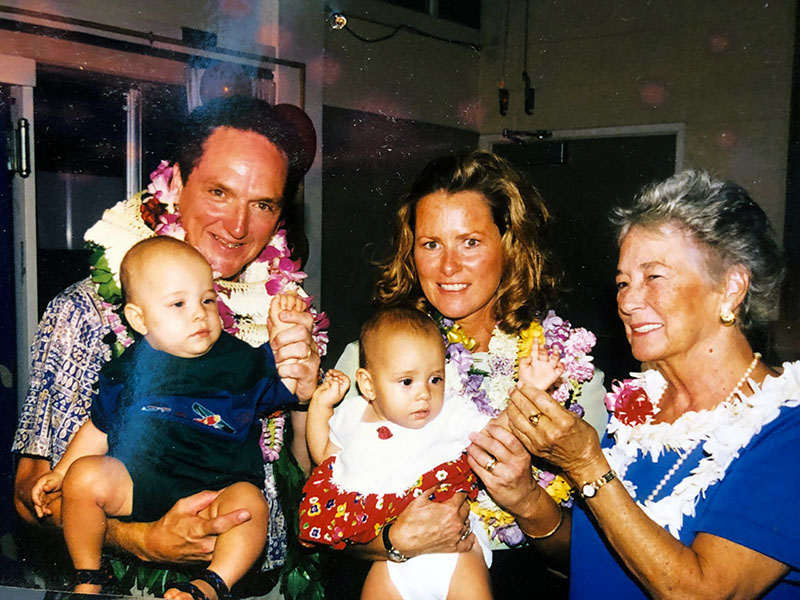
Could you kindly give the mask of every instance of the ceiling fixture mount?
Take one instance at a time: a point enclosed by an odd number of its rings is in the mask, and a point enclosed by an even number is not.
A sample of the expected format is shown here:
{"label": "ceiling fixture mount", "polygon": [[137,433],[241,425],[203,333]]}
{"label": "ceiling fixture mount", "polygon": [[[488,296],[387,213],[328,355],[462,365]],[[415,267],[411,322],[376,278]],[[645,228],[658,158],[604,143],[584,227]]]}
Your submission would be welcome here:
{"label": "ceiling fixture mount", "polygon": [[347,17],[343,13],[337,12],[333,12],[328,19],[328,23],[332,30],[339,30],[344,29],[347,25]]}

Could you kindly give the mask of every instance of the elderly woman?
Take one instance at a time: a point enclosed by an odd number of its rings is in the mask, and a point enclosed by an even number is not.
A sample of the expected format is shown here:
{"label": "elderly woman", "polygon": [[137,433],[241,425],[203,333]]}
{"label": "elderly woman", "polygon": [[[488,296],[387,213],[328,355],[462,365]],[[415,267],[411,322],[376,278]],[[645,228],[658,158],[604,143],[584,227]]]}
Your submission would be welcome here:
{"label": "elderly woman", "polygon": [[[525,533],[564,567],[570,561],[570,593],[572,598],[687,597],[736,598],[797,596],[800,525],[794,503],[800,488],[800,471],[794,458],[800,431],[800,365],[786,362],[780,370],[766,365],[748,338],[766,323],[775,308],[782,271],[779,250],[765,214],[741,187],[690,170],[644,190],[631,207],[616,211],[620,252],[616,279],[618,311],[635,357],[647,370],[615,385],[606,400],[612,413],[606,449],[602,449],[592,430],[538,389],[515,389],[509,414],[514,435],[491,427],[474,438],[469,461],[497,501],[514,515]],[[517,437],[530,452],[560,465],[583,497],[570,515],[531,484],[527,455]]]}
{"label": "elderly woman", "polygon": [[[529,351],[534,337],[561,349],[567,372],[554,394],[577,415],[583,413],[604,431],[606,418],[602,403],[602,375],[598,373],[592,380],[593,368],[587,354],[595,338],[584,330],[574,329],[547,310],[556,295],[558,277],[543,239],[550,215],[539,193],[504,160],[483,150],[434,160],[419,174],[399,207],[391,258],[381,266],[381,275],[375,290],[375,300],[383,305],[413,303],[436,318],[448,340],[447,391],[471,399],[483,412],[494,416],[508,404],[508,392],[516,382],[515,361]],[[414,501],[373,542],[355,551],[372,560],[396,560],[432,552],[464,552],[475,542],[465,522],[469,509],[462,495],[444,503],[431,502],[425,494]],[[473,509],[493,523],[488,532],[496,549],[521,545],[525,539],[511,516],[502,512],[484,495]],[[517,552],[498,552],[492,569],[494,592],[499,597],[512,594],[519,583],[529,584],[530,562],[526,557],[521,568],[504,569],[504,564],[521,555]],[[566,501],[564,480],[539,470],[540,483],[561,500]],[[351,345],[336,367],[354,373],[356,349]]]}

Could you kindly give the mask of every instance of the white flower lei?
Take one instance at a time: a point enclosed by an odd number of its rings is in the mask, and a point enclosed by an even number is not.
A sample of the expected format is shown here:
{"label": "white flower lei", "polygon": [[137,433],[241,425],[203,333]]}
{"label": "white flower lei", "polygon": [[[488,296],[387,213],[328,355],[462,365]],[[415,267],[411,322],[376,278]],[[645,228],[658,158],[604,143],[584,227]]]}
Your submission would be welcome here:
{"label": "white flower lei", "polygon": [[[754,393],[747,398],[740,390],[733,401],[722,403],[710,410],[687,412],[672,423],[645,423],[631,426],[624,424],[612,416],[607,431],[617,439],[614,447],[603,449],[610,465],[617,473],[631,496],[636,497],[636,485],[624,479],[628,468],[641,452],[642,456],[650,456],[654,463],[665,449],[689,450],[700,443],[705,455],[686,477],[675,485],[670,494],[656,501],[637,503],[651,519],[669,531],[674,537],[679,538],[684,516],[694,516],[696,505],[708,488],[722,480],[729,466],[762,428],[778,417],[781,406],[796,407],[800,402],[800,362],[790,363],[783,363],[783,373],[777,377],[768,376],[760,386],[751,379],[747,381]],[[666,380],[654,369],[641,378],[656,404],[666,386]]]}

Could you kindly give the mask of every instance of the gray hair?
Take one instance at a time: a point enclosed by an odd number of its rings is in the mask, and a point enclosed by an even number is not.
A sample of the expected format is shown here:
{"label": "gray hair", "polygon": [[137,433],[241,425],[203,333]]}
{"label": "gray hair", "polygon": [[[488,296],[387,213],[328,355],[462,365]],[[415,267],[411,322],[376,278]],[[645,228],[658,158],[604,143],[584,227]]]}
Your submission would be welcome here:
{"label": "gray hair", "polygon": [[737,321],[745,334],[750,334],[763,327],[772,319],[779,300],[779,290],[784,274],[784,262],[774,232],[765,213],[752,199],[745,189],[729,181],[717,180],[705,172],[688,170],[677,174],[662,182],[645,187],[630,206],[618,207],[613,211],[611,219],[615,227],[618,245],[633,227],[657,229],[666,224],[675,225],[689,234],[707,250],[709,278],[717,283],[730,267],[740,264],[750,272],[750,284],[746,295],[738,310]]}

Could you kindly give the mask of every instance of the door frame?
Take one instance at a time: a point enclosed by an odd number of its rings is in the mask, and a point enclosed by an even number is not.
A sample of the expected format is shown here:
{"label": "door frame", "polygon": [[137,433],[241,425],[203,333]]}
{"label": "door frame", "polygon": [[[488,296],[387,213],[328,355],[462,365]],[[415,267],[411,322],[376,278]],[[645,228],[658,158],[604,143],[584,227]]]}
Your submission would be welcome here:
{"label": "door frame", "polygon": [[37,262],[35,163],[33,144],[35,129],[33,105],[33,94],[36,83],[36,61],[18,56],[0,55],[0,83],[9,85],[12,100],[11,119],[14,125],[22,118],[28,119],[29,127],[29,155],[30,175],[24,179],[17,173],[12,174],[12,194],[14,241],[14,279],[16,303],[15,307],[17,324],[16,333],[16,383],[18,405],[20,409],[27,393],[27,383],[29,379],[29,350],[32,343],[38,321],[37,306]]}

